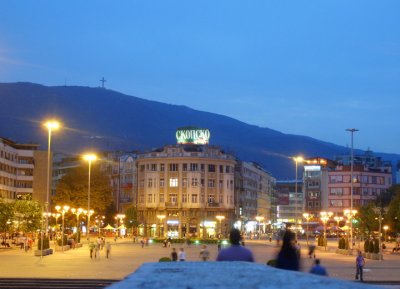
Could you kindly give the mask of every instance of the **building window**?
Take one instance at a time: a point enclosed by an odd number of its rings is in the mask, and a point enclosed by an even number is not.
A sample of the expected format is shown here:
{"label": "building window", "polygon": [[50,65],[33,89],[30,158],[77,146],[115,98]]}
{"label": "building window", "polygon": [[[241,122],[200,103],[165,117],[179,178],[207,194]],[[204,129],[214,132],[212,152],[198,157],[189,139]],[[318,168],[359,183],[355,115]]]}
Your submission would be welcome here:
{"label": "building window", "polygon": [[216,165],[210,164],[208,166],[208,172],[215,172],[216,171],[215,166]]}
{"label": "building window", "polygon": [[361,182],[365,184],[369,183],[368,182],[368,176],[363,176],[365,175],[361,176]]}
{"label": "building window", "polygon": [[145,195],[141,194],[139,196],[139,203],[144,203],[144,196]]}
{"label": "building window", "polygon": [[148,203],[152,203],[153,194],[152,196],[152,194],[148,194],[147,197],[147,201]]}
{"label": "building window", "polygon": [[343,207],[343,200],[330,200],[330,207]]}
{"label": "building window", "polygon": [[342,196],[343,194],[343,188],[330,188],[330,195],[338,195]]}
{"label": "building window", "polygon": [[145,168],[145,165],[140,165],[140,169],[139,167],[140,172],[144,172]]}
{"label": "building window", "polygon": [[163,188],[164,186],[164,182],[165,184],[164,179],[165,178],[161,178],[160,181],[160,187]]}
{"label": "building window", "polygon": [[169,171],[178,171],[178,164],[169,164]]}
{"label": "building window", "polygon": [[172,187],[178,187],[178,179],[176,178],[170,178],[169,181],[169,186]]}
{"label": "building window", "polygon": [[221,180],[219,180],[219,189],[222,189],[223,187],[223,181]]}
{"label": "building window", "polygon": [[192,178],[191,185],[193,187],[197,187],[198,185],[198,179],[196,178]]}
{"label": "building window", "polygon": [[159,198],[159,202],[162,203],[166,202],[165,201],[164,196],[164,194],[160,194]]}
{"label": "building window", "polygon": [[198,164],[196,163],[190,163],[190,171],[198,171]]}
{"label": "building window", "polygon": [[187,171],[187,165],[188,164],[184,163],[182,169],[183,171]]}
{"label": "building window", "polygon": [[165,171],[165,165],[164,164],[160,164],[160,171]]}
{"label": "building window", "polygon": [[187,203],[187,194],[182,194],[182,203]]}
{"label": "building window", "polygon": [[205,181],[202,177],[201,182],[201,187],[204,187]]}
{"label": "building window", "polygon": [[170,203],[177,203],[177,195],[175,194],[170,194],[169,197]]}
{"label": "building window", "polygon": [[196,194],[192,194],[192,203],[198,203],[198,195]]}
{"label": "building window", "polygon": [[182,181],[182,187],[187,187],[187,178],[183,178]]}
{"label": "building window", "polygon": [[153,179],[149,178],[151,179],[148,179],[148,186],[149,188],[153,187]]}
{"label": "building window", "polygon": [[210,188],[214,188],[215,186],[215,179],[208,179],[208,187]]}
{"label": "building window", "polygon": [[201,170],[203,173],[205,169],[205,165],[203,164],[201,164]]}
{"label": "building window", "polygon": [[333,175],[329,177],[330,184],[331,183],[343,183],[343,176],[341,175]]}
{"label": "building window", "polygon": [[151,171],[157,171],[157,164],[151,164]]}
{"label": "building window", "polygon": [[223,203],[223,196],[221,193],[219,196],[219,203]]}
{"label": "building window", "polygon": [[140,180],[139,183],[139,187],[142,187],[143,189],[144,185],[144,180]]}
{"label": "building window", "polygon": [[221,165],[219,167],[219,173],[223,173],[224,171],[224,167],[225,166]]}
{"label": "building window", "polygon": [[214,203],[214,195],[210,195],[212,194],[208,195],[208,203]]}

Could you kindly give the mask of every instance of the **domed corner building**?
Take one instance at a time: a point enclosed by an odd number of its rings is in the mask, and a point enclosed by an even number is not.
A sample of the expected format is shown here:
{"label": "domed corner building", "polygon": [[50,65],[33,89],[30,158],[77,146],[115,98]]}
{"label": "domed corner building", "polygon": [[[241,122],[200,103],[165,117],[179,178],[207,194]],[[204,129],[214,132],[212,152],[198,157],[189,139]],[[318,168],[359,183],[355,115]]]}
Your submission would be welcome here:
{"label": "domed corner building", "polygon": [[234,185],[235,157],[222,151],[219,147],[208,145],[209,131],[195,128],[182,128],[177,130],[177,144],[165,146],[162,148],[137,155],[138,183],[138,196],[137,200],[138,220],[141,224],[139,228],[139,234],[152,237],[191,238],[209,238],[221,236],[227,236],[228,232],[234,221]]}

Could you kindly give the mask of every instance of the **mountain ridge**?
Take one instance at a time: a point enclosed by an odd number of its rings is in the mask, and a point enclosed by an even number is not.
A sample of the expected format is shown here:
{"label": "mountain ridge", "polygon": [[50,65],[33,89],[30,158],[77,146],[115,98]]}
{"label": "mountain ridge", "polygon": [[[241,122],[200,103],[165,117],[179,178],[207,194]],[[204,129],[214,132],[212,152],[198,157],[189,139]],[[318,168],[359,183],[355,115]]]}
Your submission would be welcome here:
{"label": "mountain ridge", "polygon": [[[64,129],[54,133],[52,141],[52,150],[77,154],[89,149],[106,150],[145,150],[175,143],[175,128],[186,126],[196,126],[208,128],[211,132],[210,144],[219,146],[225,150],[233,152],[240,160],[257,162],[277,178],[294,178],[294,164],[290,157],[301,153],[307,157],[319,156],[333,159],[335,155],[348,153],[348,148],[306,136],[287,134],[275,130],[246,123],[224,115],[201,111],[183,105],[167,104],[153,100],[149,100],[108,89],[77,86],[47,86],[33,83],[20,82],[16,83],[0,83],[0,113],[1,125],[0,136],[20,142],[32,141],[40,144],[42,149],[46,148],[47,140],[47,133],[40,124],[45,118],[54,116],[64,122]],[[400,156],[395,154],[377,154],[389,160],[399,160]]]}

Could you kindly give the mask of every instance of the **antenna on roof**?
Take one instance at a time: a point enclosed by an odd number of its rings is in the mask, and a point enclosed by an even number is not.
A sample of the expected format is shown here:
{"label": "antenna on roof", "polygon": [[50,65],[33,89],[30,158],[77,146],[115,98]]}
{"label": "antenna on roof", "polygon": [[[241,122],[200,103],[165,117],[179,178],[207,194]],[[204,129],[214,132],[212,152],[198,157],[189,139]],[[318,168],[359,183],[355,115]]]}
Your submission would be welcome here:
{"label": "antenna on roof", "polygon": [[106,81],[106,80],[103,76],[102,79],[100,81],[102,84],[101,88],[102,86],[103,90],[105,88],[104,84]]}

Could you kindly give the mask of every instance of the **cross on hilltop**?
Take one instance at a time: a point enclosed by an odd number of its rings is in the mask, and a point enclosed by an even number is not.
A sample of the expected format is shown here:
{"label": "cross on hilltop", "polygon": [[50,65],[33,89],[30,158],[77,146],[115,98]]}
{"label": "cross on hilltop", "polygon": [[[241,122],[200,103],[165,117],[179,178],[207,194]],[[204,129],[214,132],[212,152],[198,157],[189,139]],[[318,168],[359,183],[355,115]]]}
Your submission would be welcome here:
{"label": "cross on hilltop", "polygon": [[103,76],[101,80],[100,78],[100,82],[102,83],[102,86],[100,87],[105,88],[104,84],[106,81],[106,80]]}

